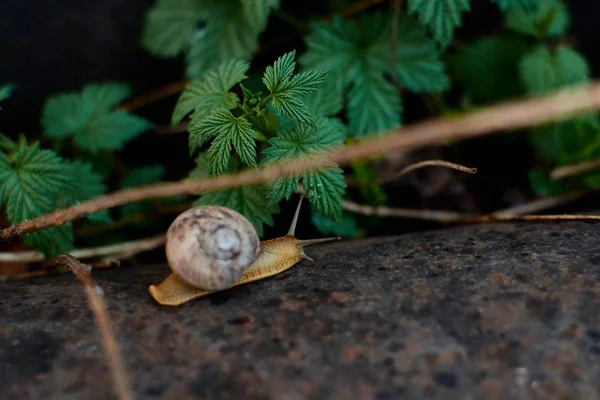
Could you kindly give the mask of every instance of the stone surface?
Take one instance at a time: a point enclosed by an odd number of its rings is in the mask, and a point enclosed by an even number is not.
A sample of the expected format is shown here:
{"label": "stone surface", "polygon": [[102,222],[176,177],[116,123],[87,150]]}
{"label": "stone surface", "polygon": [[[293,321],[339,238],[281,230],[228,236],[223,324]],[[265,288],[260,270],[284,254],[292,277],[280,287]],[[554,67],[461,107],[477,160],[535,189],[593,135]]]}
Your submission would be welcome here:
{"label": "stone surface", "polygon": [[[586,223],[506,224],[451,228],[447,230],[351,242],[340,242],[307,249],[316,263],[303,262],[279,276],[237,288],[175,308],[165,308],[153,303],[146,290],[149,284],[159,282],[169,272],[165,265],[145,265],[95,273],[95,279],[102,286],[136,397],[140,399],[578,399],[598,399],[600,391],[600,273],[600,225]],[[71,275],[0,283],[0,386],[3,399],[99,399],[114,398],[112,384],[96,326],[80,286]]]}

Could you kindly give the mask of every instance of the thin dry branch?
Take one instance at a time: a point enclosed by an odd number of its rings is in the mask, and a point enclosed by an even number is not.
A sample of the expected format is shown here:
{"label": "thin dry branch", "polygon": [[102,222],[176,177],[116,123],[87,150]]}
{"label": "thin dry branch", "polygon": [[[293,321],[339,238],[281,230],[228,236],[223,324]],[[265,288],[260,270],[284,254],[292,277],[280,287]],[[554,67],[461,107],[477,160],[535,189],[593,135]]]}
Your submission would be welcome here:
{"label": "thin dry branch", "polygon": [[440,141],[459,140],[501,131],[523,128],[591,111],[600,107],[600,83],[594,82],[588,86],[566,89],[542,97],[504,103],[471,113],[459,118],[447,119],[435,119],[393,130],[365,139],[361,142],[326,153],[316,154],[299,160],[295,160],[254,170],[247,170],[236,175],[226,174],[214,179],[187,180],[140,187],[119,191],[6,228],[0,232],[0,242],[6,242],[14,239],[20,235],[38,230],[61,225],[95,212],[129,203],[153,198],[168,197],[189,193],[201,193],[252,184],[256,184],[327,166],[333,162],[344,165],[351,161],[363,160],[399,148],[420,148]]}
{"label": "thin dry branch", "polygon": [[459,164],[441,160],[427,160],[415,163],[408,166],[403,169],[389,178],[379,182],[380,184],[384,184],[389,182],[394,181],[410,172],[414,171],[414,170],[429,166],[439,166],[457,170],[463,172],[471,174],[477,173],[477,168],[471,168],[463,166]]}
{"label": "thin dry branch", "polygon": [[410,218],[441,222],[454,222],[463,220],[474,217],[471,215],[457,212],[441,210],[425,210],[401,208],[394,208],[382,206],[375,207],[371,206],[363,205],[354,202],[343,200],[342,203],[342,207],[344,210],[369,216],[391,217]]}
{"label": "thin dry branch", "polygon": [[116,341],[111,321],[104,302],[102,289],[91,279],[86,268],[82,263],[72,256],[67,255],[56,256],[56,262],[68,266],[78,279],[84,286],[90,307],[95,317],[99,328],[104,349],[108,356],[108,361],[115,385],[115,389],[117,396],[120,400],[133,400],[123,361]]}
{"label": "thin dry branch", "polygon": [[132,111],[143,107],[149,104],[153,103],[180,92],[184,90],[188,83],[187,79],[180,81],[171,83],[150,92],[131,99],[121,104],[118,108],[123,111]]}
{"label": "thin dry branch", "polygon": [[590,160],[576,164],[558,167],[552,170],[549,177],[553,180],[558,180],[573,176],[574,176],[600,168],[600,160]]}
{"label": "thin dry branch", "polygon": [[[70,256],[80,259],[85,259],[110,256],[115,255],[120,256],[124,254],[132,256],[141,252],[148,251],[162,246],[165,242],[166,238],[165,234],[161,234],[152,237],[104,246],[91,248],[78,249],[68,252]],[[21,252],[10,252],[0,253],[0,262],[40,262],[46,259],[43,253],[36,251],[25,251]]]}
{"label": "thin dry branch", "polygon": [[540,219],[597,219],[597,216],[581,215],[563,215],[531,216],[525,215],[562,205],[578,199],[590,192],[574,192],[558,196],[548,197],[538,199],[529,203],[497,211],[488,215],[478,215],[442,210],[412,209],[383,207],[374,207],[360,204],[349,201],[342,201],[342,209],[363,215],[392,217],[411,218],[441,222],[486,222],[490,220],[506,221],[523,220],[523,218]]}
{"label": "thin dry branch", "polygon": [[524,215],[520,216],[516,215],[490,215],[468,218],[460,222],[471,223],[484,223],[507,222],[543,221],[600,221],[600,215],[557,214],[555,215]]}
{"label": "thin dry branch", "polygon": [[556,196],[541,198],[531,202],[502,210],[497,211],[491,214],[493,216],[500,217],[524,215],[538,212],[572,202],[585,196],[589,192],[583,192],[579,191]]}

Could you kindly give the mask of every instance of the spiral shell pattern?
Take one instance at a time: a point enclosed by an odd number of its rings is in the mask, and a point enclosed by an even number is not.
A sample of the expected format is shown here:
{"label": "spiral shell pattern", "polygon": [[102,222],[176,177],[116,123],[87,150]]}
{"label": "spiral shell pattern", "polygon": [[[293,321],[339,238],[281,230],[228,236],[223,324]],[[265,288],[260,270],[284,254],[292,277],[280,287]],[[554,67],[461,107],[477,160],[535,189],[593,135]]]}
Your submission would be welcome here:
{"label": "spiral shell pattern", "polygon": [[260,251],[260,240],[251,222],[239,213],[231,209],[219,206],[198,206],[182,213],[174,220],[167,232],[166,256],[171,268],[185,282],[196,287],[208,290],[218,290],[230,287],[241,278],[258,256]]}

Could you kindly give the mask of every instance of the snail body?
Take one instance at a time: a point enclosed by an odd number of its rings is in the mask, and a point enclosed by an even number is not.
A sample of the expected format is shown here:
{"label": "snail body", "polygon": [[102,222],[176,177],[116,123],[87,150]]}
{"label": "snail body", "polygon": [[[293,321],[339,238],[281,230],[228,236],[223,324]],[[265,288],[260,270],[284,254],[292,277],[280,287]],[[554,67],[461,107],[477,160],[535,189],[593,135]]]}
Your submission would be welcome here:
{"label": "snail body", "polygon": [[209,294],[276,275],[288,269],[303,259],[313,260],[304,253],[304,247],[313,244],[340,239],[332,238],[301,240],[295,238],[294,234],[302,200],[301,196],[290,229],[285,236],[261,242],[252,224],[241,214],[233,210],[219,206],[199,206],[186,211],[175,219],[167,232],[166,254],[169,265],[173,271],[164,281],[157,285],[151,285],[149,289],[151,295],[159,304],[175,306]]}

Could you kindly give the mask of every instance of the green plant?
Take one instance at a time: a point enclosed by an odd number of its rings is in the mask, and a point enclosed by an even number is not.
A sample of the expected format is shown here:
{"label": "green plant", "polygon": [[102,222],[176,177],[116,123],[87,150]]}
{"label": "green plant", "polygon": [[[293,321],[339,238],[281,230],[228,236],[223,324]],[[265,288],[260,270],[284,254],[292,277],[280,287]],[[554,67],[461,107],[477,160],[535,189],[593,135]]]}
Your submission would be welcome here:
{"label": "green plant", "polygon": [[[500,101],[525,96],[538,96],[568,85],[585,85],[591,78],[587,60],[569,40],[570,12],[563,0],[489,0],[503,20],[500,28],[474,38],[459,38],[464,19],[474,18],[470,0],[406,0],[398,16],[385,3],[363,10],[346,1],[323,2],[323,10],[292,17],[278,0],[157,0],[147,13],[141,35],[141,45],[154,56],[165,58],[184,57],[187,83],[172,112],[171,125],[188,124],[189,148],[172,150],[194,158],[195,166],[186,179],[201,179],[301,158],[318,152],[331,150],[402,125],[406,119],[415,119],[405,111],[420,100],[428,105],[430,113],[450,117]],[[42,117],[43,144],[1,136],[0,197],[11,224],[102,194],[108,189],[132,187],[162,181],[169,170],[158,159],[150,165],[115,165],[115,154],[128,147],[131,141],[156,125],[118,107],[130,94],[130,88],[121,82],[91,83],[77,92],[55,94],[46,101]],[[355,199],[373,205],[389,204],[390,199],[376,169],[376,159],[353,164],[345,171],[335,165],[272,182],[199,195],[194,204],[219,204],[238,210],[252,222],[261,236],[279,209],[279,204],[302,186],[310,202],[313,224],[324,233],[355,237],[362,235],[358,219],[343,209],[342,199]],[[536,167],[528,172],[532,190],[540,195],[559,194],[574,188],[600,187],[600,175],[592,171],[557,182],[550,179],[550,171],[557,166],[596,159],[600,156],[600,127],[596,113],[530,128],[528,142],[536,154]],[[27,243],[51,255],[73,247],[72,227],[64,226],[26,236]],[[106,211],[89,216],[88,223],[112,223],[113,219],[152,212],[150,202],[122,206],[116,215]],[[275,40],[274,18],[290,21],[305,45],[303,49]],[[0,101],[10,96],[10,86],[0,88]],[[345,178],[354,180],[357,190],[349,192]],[[69,172],[75,179],[63,179]]]}

